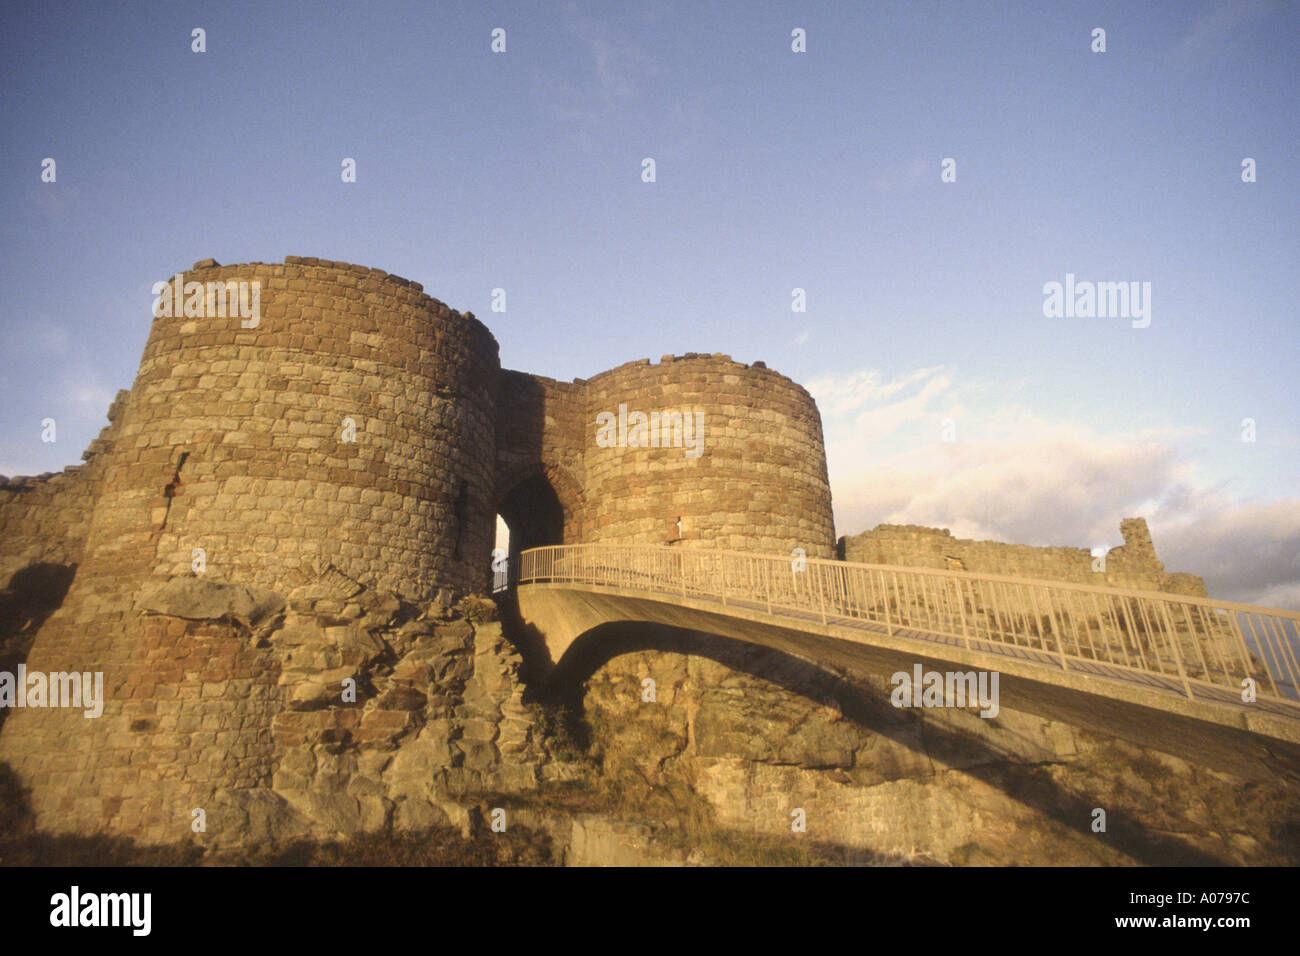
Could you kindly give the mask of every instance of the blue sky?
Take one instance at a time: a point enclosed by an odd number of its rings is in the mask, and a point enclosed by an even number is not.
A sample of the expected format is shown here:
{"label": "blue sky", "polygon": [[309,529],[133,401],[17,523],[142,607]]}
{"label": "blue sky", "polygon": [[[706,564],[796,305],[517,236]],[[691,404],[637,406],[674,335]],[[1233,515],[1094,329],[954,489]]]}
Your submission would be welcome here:
{"label": "blue sky", "polygon": [[[474,311],[497,335],[504,365],[567,380],[663,353],[724,352],[742,361],[762,360],[810,388],[822,408],[840,534],[890,520],[944,526],[963,536],[1087,547],[1117,545],[1120,517],[1145,514],[1168,567],[1205,574],[1213,594],[1300,608],[1300,388],[1296,388],[1300,204],[1295,169],[1300,10],[1294,3],[1240,0],[1221,3],[490,3],[12,5],[5,11],[1,212],[5,226],[0,474],[37,473],[77,463],[117,389],[130,387],[150,325],[151,284],[209,255],[226,264],[305,255],[369,264],[415,280],[454,308]],[[1083,280],[1151,282],[1151,326],[1137,330],[1124,318],[1045,318],[1042,287],[1069,272]],[[56,444],[39,441],[44,417],[59,423]],[[507,290],[507,312],[490,312],[491,289]],[[342,158],[357,160],[357,183],[341,182]],[[57,160],[57,182],[41,182],[42,158]],[[1241,182],[1242,158],[1257,160],[1257,182]],[[807,30],[807,53],[791,52],[793,28]],[[957,182],[939,181],[944,157],[956,160]],[[806,289],[807,312],[791,311],[792,288]],[[206,30],[206,53],[191,52],[192,28]],[[657,181],[641,182],[642,158],[655,158]],[[490,52],[495,27],[506,29],[506,53]],[[1257,441],[1241,442],[1243,418],[1255,419]],[[1106,52],[1091,52],[1095,27],[1106,30]],[[957,441],[940,442],[943,419],[952,419]]]}

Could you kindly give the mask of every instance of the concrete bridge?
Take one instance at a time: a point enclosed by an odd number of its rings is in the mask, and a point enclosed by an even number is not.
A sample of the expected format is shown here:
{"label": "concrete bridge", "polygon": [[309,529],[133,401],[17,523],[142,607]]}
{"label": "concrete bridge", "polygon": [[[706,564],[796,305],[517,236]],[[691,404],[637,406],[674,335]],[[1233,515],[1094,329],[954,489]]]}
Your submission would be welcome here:
{"label": "concrete bridge", "polygon": [[1250,779],[1300,775],[1300,613],[1168,593],[1087,586],[1022,578],[729,551],[622,545],[571,545],[531,549],[521,555],[517,594],[520,617],[542,635],[551,668],[559,665],[577,638],[601,625],[616,622],[646,622],[719,635],[784,652],[804,660],[869,675],[910,674],[918,663],[927,671],[999,672],[1000,705],[1124,739]]}

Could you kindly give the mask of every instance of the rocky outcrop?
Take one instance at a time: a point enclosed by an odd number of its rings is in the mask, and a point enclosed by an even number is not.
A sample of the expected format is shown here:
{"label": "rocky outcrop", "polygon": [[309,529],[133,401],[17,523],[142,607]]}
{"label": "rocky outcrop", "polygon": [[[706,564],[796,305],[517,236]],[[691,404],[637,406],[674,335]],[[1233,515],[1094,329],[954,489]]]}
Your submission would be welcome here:
{"label": "rocky outcrop", "polygon": [[[993,720],[959,709],[901,710],[889,704],[890,683],[826,671],[777,652],[762,651],[701,634],[677,639],[678,647],[637,651],[612,658],[590,674],[582,698],[602,779],[651,819],[679,816],[684,793],[705,801],[717,826],[757,835],[816,842],[870,854],[874,862],[1036,864],[1295,864],[1300,812],[1296,781],[1251,784],[1160,753],[1005,708]],[[1105,832],[1095,830],[1098,809],[1105,811]],[[654,681],[654,701],[645,700],[646,680]]]}
{"label": "rocky outcrop", "polygon": [[314,582],[282,595],[189,577],[168,580],[135,602],[137,610],[153,617],[176,620],[183,631],[196,626],[232,626],[267,653],[278,668],[277,688],[284,707],[272,716],[273,768],[268,787],[221,788],[203,803],[206,827],[197,834],[201,844],[220,849],[304,839],[335,839],[366,832],[421,829],[450,822],[467,832],[474,820],[474,800],[483,793],[514,793],[535,788],[546,756],[537,743],[536,708],[524,704],[520,657],[503,637],[492,602],[470,598],[453,608],[445,591],[434,601],[418,607],[393,594],[363,586],[330,566]]}

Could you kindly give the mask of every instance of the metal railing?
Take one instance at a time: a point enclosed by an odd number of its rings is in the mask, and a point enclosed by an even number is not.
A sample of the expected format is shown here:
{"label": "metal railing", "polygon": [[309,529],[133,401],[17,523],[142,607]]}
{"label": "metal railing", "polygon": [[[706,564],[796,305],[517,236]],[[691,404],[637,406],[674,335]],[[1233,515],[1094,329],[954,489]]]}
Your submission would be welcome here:
{"label": "metal railing", "polygon": [[595,544],[543,547],[521,554],[519,584],[556,583],[624,588],[669,597],[693,598],[810,621],[866,626],[891,634],[936,635],[975,650],[997,650],[1071,671],[1105,674],[1114,668],[1130,674],[1159,675],[1155,685],[1181,692],[1191,699],[1241,699],[1250,678],[1256,697],[1291,704],[1300,718],[1300,613],[1170,593],[1131,590],[968,572],[856,563],[745,552],[628,545]]}

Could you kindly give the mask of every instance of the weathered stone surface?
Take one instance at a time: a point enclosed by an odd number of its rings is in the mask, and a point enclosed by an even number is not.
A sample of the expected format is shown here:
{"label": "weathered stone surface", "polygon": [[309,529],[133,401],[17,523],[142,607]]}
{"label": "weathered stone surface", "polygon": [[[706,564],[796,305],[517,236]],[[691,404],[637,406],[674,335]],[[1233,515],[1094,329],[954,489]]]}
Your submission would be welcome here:
{"label": "weathered stone surface", "polygon": [[571,866],[655,866],[682,865],[686,863],[686,854],[679,850],[665,849],[654,842],[652,828],[646,825],[616,820],[596,814],[580,814],[573,818],[569,844],[565,862]]}
{"label": "weathered stone surface", "polygon": [[[280,795],[268,789],[230,790],[222,788],[205,800],[201,800],[199,808],[204,810],[206,830],[196,835],[201,843],[216,849],[224,849],[252,844],[265,844],[292,840],[306,835],[311,829],[311,821]],[[185,821],[176,821],[192,832],[189,823],[195,818],[187,811]]]}
{"label": "weathered stone surface", "polygon": [[142,611],[194,620],[232,620],[248,626],[255,626],[284,609],[286,600],[270,590],[221,583],[198,577],[183,577],[171,579],[138,599],[135,606]]}
{"label": "weathered stone surface", "polygon": [[[366,830],[381,820],[396,828],[411,828],[460,817],[449,809],[459,796],[486,789],[504,793],[537,787],[540,752],[534,746],[532,710],[520,702],[519,656],[502,638],[499,622],[460,622],[411,628],[408,621],[394,619],[368,629],[363,621],[332,624],[334,600],[310,585],[295,592],[296,608],[268,641],[287,662],[279,682],[291,688],[287,711],[274,718],[282,756],[273,781],[317,833],[333,832],[348,823]],[[386,609],[383,616],[404,614],[401,603],[375,596],[366,590],[351,596],[361,606]],[[359,692],[355,704],[340,700],[340,683],[351,677]],[[506,724],[510,739],[508,758],[492,744]],[[356,808],[329,796],[340,791],[357,800]],[[452,715],[449,700],[475,700],[475,708],[460,704]],[[342,657],[359,659],[355,666],[330,667]],[[315,710],[294,720],[289,713]]]}

